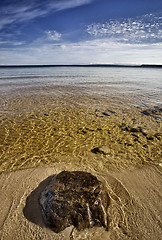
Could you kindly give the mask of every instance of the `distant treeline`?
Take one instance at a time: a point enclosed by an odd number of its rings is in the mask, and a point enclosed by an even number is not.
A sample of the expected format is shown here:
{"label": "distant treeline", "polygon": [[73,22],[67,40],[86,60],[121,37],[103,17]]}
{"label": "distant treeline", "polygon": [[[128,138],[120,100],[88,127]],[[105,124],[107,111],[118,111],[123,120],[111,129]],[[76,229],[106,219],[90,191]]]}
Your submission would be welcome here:
{"label": "distant treeline", "polygon": [[83,64],[81,65],[73,64],[71,65],[0,65],[0,68],[29,68],[46,67],[123,67],[140,68],[162,68],[162,65],[147,64],[137,65],[129,65],[107,64]]}

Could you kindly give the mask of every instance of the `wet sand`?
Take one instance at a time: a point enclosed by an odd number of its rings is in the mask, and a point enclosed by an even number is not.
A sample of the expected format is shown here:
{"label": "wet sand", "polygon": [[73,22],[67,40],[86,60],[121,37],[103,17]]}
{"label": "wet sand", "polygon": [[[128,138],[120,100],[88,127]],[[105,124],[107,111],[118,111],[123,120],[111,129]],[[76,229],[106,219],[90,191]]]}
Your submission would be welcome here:
{"label": "wet sand", "polygon": [[0,233],[0,238],[3,240],[17,239],[18,240],[22,239],[26,240],[33,239],[80,239],[84,240],[107,239],[115,240],[122,239],[139,239],[144,240],[161,239],[162,232],[161,197],[162,184],[161,173],[161,167],[147,166],[130,170],[99,172],[87,166],[79,168],[79,170],[85,170],[94,174],[106,184],[111,201],[111,203],[108,209],[109,223],[109,229],[107,233],[103,227],[96,227],[79,232],[71,226],[58,234],[53,232],[44,225],[38,203],[39,194],[47,183],[47,178],[51,175],[58,173],[63,170],[78,170],[78,168],[70,165],[55,164],[57,165],[54,167],[41,167],[30,169],[17,171],[9,173],[3,173],[0,177],[0,184],[1,192],[0,196],[1,202]]}
{"label": "wet sand", "polygon": [[[43,95],[34,95],[30,94],[29,96],[15,96],[7,97],[6,104],[0,115],[0,172],[3,172],[39,166],[51,166],[57,163],[65,163],[70,160],[71,164],[85,165],[87,164],[91,165],[95,168],[116,169],[126,168],[130,166],[140,166],[150,163],[158,164],[161,162],[162,136],[162,127],[161,123],[162,115],[161,108],[152,106],[148,108],[137,107],[130,104],[135,100],[130,98],[128,104],[126,99],[122,98],[122,105],[119,100],[97,96],[72,96],[71,98],[67,95],[63,96]],[[102,146],[106,147],[106,151],[102,153],[93,150]]]}
{"label": "wet sand", "polygon": [[[114,85],[104,91],[97,92],[102,86],[94,85],[91,90],[83,86],[43,86],[30,87],[26,88],[23,83],[23,88],[3,91],[0,97],[1,106],[0,117],[0,198],[1,202],[0,231],[0,238],[4,240],[17,239],[61,239],[109,239],[113,240],[124,239],[151,239],[161,239],[162,232],[161,207],[161,172],[162,156],[161,152],[162,146],[162,109],[160,105],[152,104],[143,104],[143,99],[160,99],[158,95],[154,93],[148,96],[141,95],[141,92],[120,93],[116,91]],[[108,210],[109,222],[109,231],[105,232],[104,228],[93,228],[78,232],[71,227],[58,234],[56,234],[44,226],[38,205],[38,196],[48,177],[63,170],[82,170],[91,172],[106,183],[111,200],[111,204]]]}

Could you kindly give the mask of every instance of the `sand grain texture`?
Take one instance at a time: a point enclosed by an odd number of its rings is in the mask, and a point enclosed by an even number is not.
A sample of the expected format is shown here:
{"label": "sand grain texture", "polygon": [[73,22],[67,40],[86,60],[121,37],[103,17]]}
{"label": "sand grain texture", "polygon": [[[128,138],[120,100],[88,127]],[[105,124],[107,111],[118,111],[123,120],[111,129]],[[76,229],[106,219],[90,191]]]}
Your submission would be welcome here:
{"label": "sand grain texture", "polygon": [[[107,186],[111,200],[110,206],[108,210],[109,222],[109,231],[107,232],[101,227],[96,227],[79,232],[72,226],[57,234],[46,228],[43,222],[38,202],[38,196],[43,188],[49,180],[49,176],[65,170],[64,166],[60,164],[54,167],[38,168],[17,171],[15,172],[5,173],[0,176],[0,200],[1,204],[0,209],[0,239],[5,240],[11,240],[48,239],[64,240],[65,239],[108,239],[112,240],[125,239],[144,239],[151,240],[153,239],[160,240],[162,235],[162,226],[161,197],[162,188],[161,167],[150,166],[146,166],[142,168],[118,172],[110,172],[106,174],[96,173],[96,176],[104,180]],[[67,166],[66,170],[78,170],[74,168],[72,168]],[[91,171],[93,175],[96,172]]]}

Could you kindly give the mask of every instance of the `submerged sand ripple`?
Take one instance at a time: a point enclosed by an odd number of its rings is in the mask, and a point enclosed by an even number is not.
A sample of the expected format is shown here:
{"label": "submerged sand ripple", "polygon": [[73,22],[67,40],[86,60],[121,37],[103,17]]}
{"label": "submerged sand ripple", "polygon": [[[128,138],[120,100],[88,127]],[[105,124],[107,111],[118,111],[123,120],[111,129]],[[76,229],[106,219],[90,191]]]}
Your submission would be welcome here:
{"label": "submerged sand ripple", "polygon": [[[4,240],[54,239],[58,240],[71,239],[89,240],[108,239],[113,240],[124,239],[159,240],[162,234],[161,206],[161,170],[160,170],[162,142],[161,127],[162,113],[160,107],[139,105],[138,99],[144,98],[136,93],[128,96],[111,94],[110,90],[107,95],[87,94],[87,89],[57,86],[47,88],[18,90],[0,96],[1,105],[0,120],[0,172],[5,172],[0,175],[0,185],[1,189],[0,196],[1,202],[0,231],[0,238]],[[33,191],[36,189],[41,190],[42,182],[49,176],[64,170],[81,170],[90,172],[106,183],[111,199],[111,205],[108,211],[110,223],[108,232],[101,228],[94,228],[78,232],[71,227],[58,234],[52,232],[44,226],[38,206],[38,197],[39,191]],[[33,207],[25,209],[26,201],[29,196]],[[117,173],[117,169],[130,169]],[[143,168],[134,170],[135,166]],[[32,168],[31,169],[16,171],[20,169]],[[147,167],[148,163],[155,166]]]}
{"label": "submerged sand ripple", "polygon": [[[2,85],[0,97],[0,172],[4,172],[0,177],[0,186],[1,212],[0,219],[1,233],[0,238],[4,240],[9,239],[61,239],[87,239],[110,239],[115,240],[122,239],[160,239],[162,234],[161,229],[161,171],[159,167],[162,160],[162,130],[161,93],[160,72],[151,72],[150,79],[148,72],[140,78],[137,72],[125,74],[123,79],[120,71],[105,75],[102,82],[102,70],[97,74],[92,75],[88,83],[87,74],[83,77],[79,76],[70,84],[63,78],[63,84],[56,81],[54,75],[49,82],[43,77],[38,81],[30,81],[26,85],[23,77],[18,81],[5,81],[6,88]],[[44,227],[37,207],[37,195],[33,195],[36,188],[40,189],[42,181],[52,174],[57,173],[64,170],[82,170],[91,172],[106,182],[111,198],[111,207],[108,214],[110,218],[110,231],[106,232],[97,228],[80,233],[70,228],[57,235]],[[27,197],[32,195],[32,208],[23,213]],[[114,172],[118,169],[130,169],[120,172]],[[143,168],[130,171],[133,167],[141,167]],[[146,167],[151,164],[156,167]],[[16,171],[32,167],[31,169]],[[116,73],[119,78],[115,79]],[[154,83],[148,86],[149,82]]]}
{"label": "submerged sand ripple", "polygon": [[[161,160],[162,139],[161,128],[161,112],[159,112],[158,119],[146,115],[140,112],[142,110],[137,108],[125,109],[120,108],[121,112],[115,113],[111,113],[110,116],[103,114],[103,109],[97,110],[93,109],[87,109],[83,107],[77,108],[69,105],[69,109],[53,107],[31,113],[26,113],[14,116],[13,114],[4,116],[0,116],[1,123],[0,130],[0,171],[9,171],[31,167],[46,165],[53,165],[58,162],[66,162],[77,163],[83,165],[89,163],[95,167],[110,169],[125,168],[131,165],[141,166],[146,163],[152,163],[159,164]],[[101,148],[104,146],[108,149],[107,154],[93,151],[93,149]],[[105,112],[110,112],[104,106]]]}

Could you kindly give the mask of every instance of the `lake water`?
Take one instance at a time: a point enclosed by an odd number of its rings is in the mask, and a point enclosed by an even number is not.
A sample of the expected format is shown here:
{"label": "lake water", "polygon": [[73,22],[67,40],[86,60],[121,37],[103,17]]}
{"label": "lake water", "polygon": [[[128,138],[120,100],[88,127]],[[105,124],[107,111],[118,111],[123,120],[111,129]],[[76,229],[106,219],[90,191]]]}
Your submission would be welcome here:
{"label": "lake water", "polygon": [[140,166],[149,163],[159,164],[161,160],[161,144],[162,94],[162,69],[143,68],[79,67],[65,67],[41,68],[0,68],[0,120],[1,124],[0,133],[0,141],[1,171],[7,171],[43,165],[53,165],[57,162],[78,166],[87,164],[93,168],[100,170],[119,168],[123,168],[136,165]]}
{"label": "lake water", "polygon": [[[145,68],[107,68],[101,67],[93,68],[79,67],[74,67],[34,68],[0,68],[0,94],[10,94],[16,91],[29,90],[33,92],[35,88],[44,94],[49,93],[49,88],[46,93],[46,88],[51,86],[51,91],[53,91],[53,87],[63,86],[71,87],[75,88],[79,90],[79,87],[84,93],[91,94],[104,95],[110,97],[107,95],[117,95],[125,94],[125,96],[136,95],[140,96],[140,99],[136,98],[136,104],[143,104],[147,105],[154,104],[161,104],[162,82],[162,69]],[[64,93],[65,89],[62,89]]]}

